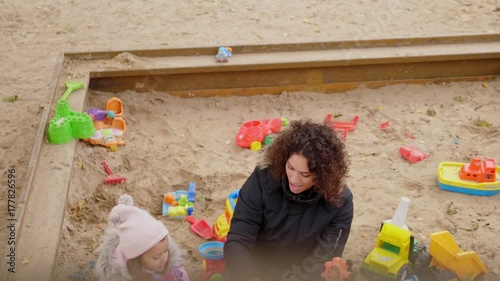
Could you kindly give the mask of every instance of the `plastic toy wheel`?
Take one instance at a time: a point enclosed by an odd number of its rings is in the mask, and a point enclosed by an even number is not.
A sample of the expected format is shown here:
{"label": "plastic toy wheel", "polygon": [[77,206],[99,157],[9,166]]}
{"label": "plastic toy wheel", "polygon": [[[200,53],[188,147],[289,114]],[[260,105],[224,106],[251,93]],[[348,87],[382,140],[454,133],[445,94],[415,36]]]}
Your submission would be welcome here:
{"label": "plastic toy wheel", "polygon": [[407,279],[408,271],[407,267],[408,266],[404,265],[399,269],[398,274],[395,280],[401,281],[405,281]]}
{"label": "plastic toy wheel", "polygon": [[429,267],[430,263],[432,258],[429,253],[425,252],[417,252],[419,253],[415,253],[414,268],[416,270],[422,270]]}
{"label": "plastic toy wheel", "polygon": [[223,276],[221,274],[215,273],[217,274],[213,274],[210,278],[210,281],[223,281]]}
{"label": "plastic toy wheel", "polygon": [[282,124],[282,126],[288,126],[289,124],[289,120],[286,118],[281,118]]}
{"label": "plastic toy wheel", "polygon": [[264,144],[267,145],[271,144],[273,140],[273,135],[267,135],[264,139]]}
{"label": "plastic toy wheel", "polygon": [[260,150],[262,146],[261,142],[257,141],[255,141],[251,143],[250,148],[250,149],[254,151],[258,151]]}

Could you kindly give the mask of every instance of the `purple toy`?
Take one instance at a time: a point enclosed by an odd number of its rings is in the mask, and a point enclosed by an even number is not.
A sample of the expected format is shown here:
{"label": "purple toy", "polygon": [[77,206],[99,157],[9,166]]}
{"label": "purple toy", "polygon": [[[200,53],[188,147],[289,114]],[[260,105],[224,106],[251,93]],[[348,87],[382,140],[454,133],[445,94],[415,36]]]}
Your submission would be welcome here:
{"label": "purple toy", "polygon": [[91,108],[87,110],[87,113],[92,116],[94,121],[97,120],[104,120],[107,118],[113,118],[115,117],[115,113],[113,111],[109,110],[110,111],[103,110],[96,108]]}

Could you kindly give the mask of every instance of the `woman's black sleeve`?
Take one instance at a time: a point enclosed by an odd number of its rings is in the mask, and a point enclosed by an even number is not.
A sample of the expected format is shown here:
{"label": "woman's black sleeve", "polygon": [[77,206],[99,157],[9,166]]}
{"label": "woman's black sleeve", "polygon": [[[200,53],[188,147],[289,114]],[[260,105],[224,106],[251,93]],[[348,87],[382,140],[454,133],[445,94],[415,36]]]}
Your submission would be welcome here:
{"label": "woman's black sleeve", "polygon": [[258,277],[258,272],[254,264],[252,256],[252,250],[258,236],[261,227],[264,210],[262,199],[262,189],[259,177],[256,169],[249,177],[240,190],[233,217],[230,226],[230,228],[224,248],[224,257],[226,264],[226,275],[230,276],[230,281],[247,280]]}
{"label": "woman's black sleeve", "polygon": [[346,244],[350,233],[354,210],[352,194],[348,188],[345,188],[342,200],[343,203],[340,209],[337,216],[334,217],[330,223],[317,240],[317,242],[311,256],[317,263],[317,269],[314,275],[316,275],[312,280],[323,280],[320,275],[324,270],[324,263],[331,260],[335,257],[342,257],[344,250]]}

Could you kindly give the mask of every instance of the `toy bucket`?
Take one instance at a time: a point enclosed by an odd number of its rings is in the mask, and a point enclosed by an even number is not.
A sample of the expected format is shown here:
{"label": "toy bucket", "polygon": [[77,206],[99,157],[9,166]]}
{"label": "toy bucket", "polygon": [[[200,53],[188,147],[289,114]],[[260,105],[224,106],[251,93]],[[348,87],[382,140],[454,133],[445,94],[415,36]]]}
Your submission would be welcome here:
{"label": "toy bucket", "polygon": [[208,242],[199,246],[199,251],[202,256],[206,259],[213,260],[220,260],[224,258],[223,251],[224,243],[220,242]]}

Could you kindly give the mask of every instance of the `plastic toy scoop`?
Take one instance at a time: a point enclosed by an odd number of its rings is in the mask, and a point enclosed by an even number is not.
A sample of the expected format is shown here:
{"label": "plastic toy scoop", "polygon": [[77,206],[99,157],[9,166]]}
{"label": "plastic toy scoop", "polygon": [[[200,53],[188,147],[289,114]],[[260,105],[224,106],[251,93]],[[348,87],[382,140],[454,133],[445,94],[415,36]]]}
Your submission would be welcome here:
{"label": "plastic toy scoop", "polygon": [[213,231],[212,229],[206,221],[202,219],[198,220],[192,216],[187,216],[186,219],[191,225],[191,230],[196,234],[201,237],[206,239],[209,240],[213,238]]}

